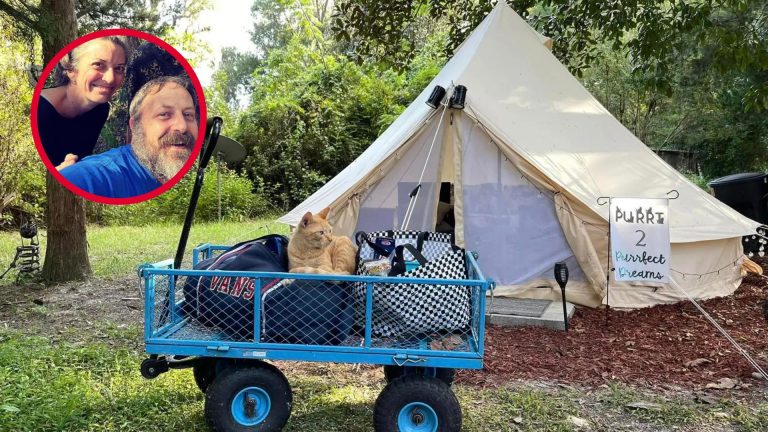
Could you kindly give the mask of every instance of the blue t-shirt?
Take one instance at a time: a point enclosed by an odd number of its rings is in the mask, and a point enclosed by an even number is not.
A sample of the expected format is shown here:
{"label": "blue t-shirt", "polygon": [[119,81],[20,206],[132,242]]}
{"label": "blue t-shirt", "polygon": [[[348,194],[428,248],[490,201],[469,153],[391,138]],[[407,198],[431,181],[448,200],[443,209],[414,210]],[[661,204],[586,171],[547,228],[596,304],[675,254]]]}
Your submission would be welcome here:
{"label": "blue t-shirt", "polygon": [[145,167],[141,165],[133,153],[130,145],[124,145],[117,148],[98,154],[87,157],[61,170],[60,174],[76,186],[86,191],[100,196],[114,198],[125,198],[137,196],[151,191],[162,186]]}

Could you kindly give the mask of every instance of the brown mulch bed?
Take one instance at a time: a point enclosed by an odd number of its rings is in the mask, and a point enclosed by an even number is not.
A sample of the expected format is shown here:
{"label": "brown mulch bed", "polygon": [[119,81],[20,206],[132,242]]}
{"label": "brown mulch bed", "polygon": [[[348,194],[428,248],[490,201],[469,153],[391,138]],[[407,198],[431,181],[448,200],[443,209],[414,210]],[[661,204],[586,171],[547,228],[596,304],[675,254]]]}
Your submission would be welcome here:
{"label": "brown mulch bed", "polygon": [[[546,379],[568,384],[599,385],[609,381],[664,387],[701,387],[724,378],[735,379],[742,386],[756,385],[758,381],[753,375],[754,369],[700,312],[689,301],[671,305],[665,305],[626,312],[611,310],[607,321],[605,310],[579,308],[571,321],[571,329],[567,332],[544,329],[488,326],[486,336],[485,369],[475,371],[461,371],[458,381],[484,386],[495,386],[514,379]],[[764,369],[768,369],[768,322],[763,314],[763,303],[768,297],[768,277],[749,274],[734,295],[700,302],[703,307]],[[768,258],[755,259],[768,276]]]}

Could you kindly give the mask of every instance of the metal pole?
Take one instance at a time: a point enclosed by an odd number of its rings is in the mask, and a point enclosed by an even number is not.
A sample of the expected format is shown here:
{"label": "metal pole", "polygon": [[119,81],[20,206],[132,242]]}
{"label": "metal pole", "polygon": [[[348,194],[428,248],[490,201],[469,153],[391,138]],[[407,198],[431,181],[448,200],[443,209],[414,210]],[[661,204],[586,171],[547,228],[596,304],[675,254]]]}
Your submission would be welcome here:
{"label": "metal pole", "polygon": [[606,324],[608,324],[609,320],[610,301],[609,300],[609,292],[610,274],[612,270],[610,265],[611,259],[611,239],[610,206],[611,200],[609,197],[609,213],[608,224],[609,222],[608,231],[608,240],[607,259],[607,263],[606,270],[607,268],[606,279],[606,315],[605,313]]}
{"label": "metal pole", "polygon": [[206,129],[206,137],[205,146],[201,151],[198,168],[190,202],[185,218],[183,227],[174,261],[174,268],[179,269],[183,259],[184,252],[193,220],[196,207],[203,184],[205,170],[211,157],[222,128],[223,120],[218,117],[208,118],[208,123]]}
{"label": "metal pole", "polygon": [[565,291],[565,287],[561,287],[562,298],[562,302],[564,319],[565,331],[568,331],[569,327],[567,311],[567,304]]}

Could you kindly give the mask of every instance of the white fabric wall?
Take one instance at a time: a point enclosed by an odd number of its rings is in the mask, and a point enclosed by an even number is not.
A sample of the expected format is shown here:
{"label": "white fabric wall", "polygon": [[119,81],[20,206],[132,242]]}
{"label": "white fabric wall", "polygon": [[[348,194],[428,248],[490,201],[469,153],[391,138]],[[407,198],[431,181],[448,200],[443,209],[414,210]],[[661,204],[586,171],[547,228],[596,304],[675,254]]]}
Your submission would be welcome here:
{"label": "white fabric wall", "polygon": [[500,285],[521,285],[535,279],[553,279],[554,262],[568,261],[572,281],[583,281],[584,277],[567,242],[555,213],[552,196],[546,191],[540,191],[525,179],[479,126],[474,125],[468,117],[463,117],[460,134],[463,155],[462,180],[464,240],[467,249],[478,251],[484,275],[493,279]]}
{"label": "white fabric wall", "polygon": [[432,152],[427,162],[430,147],[439,123],[439,115],[433,119],[424,132],[410,145],[399,150],[398,161],[392,169],[376,184],[369,189],[362,199],[355,232],[362,230],[367,232],[391,229],[400,229],[409,203],[409,194],[416,186],[426,162],[426,167],[422,184],[408,229],[430,231],[434,230],[436,205],[439,193],[442,144],[442,135],[447,121],[442,123]]}

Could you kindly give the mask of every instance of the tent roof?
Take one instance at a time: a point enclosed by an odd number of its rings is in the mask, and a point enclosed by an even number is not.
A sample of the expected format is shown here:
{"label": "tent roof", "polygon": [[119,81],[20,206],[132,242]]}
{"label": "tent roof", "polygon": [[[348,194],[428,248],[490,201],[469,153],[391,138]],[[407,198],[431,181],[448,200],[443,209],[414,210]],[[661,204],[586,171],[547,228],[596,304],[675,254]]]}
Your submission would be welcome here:
{"label": "tent roof", "polygon": [[467,106],[488,129],[503,142],[498,144],[522,156],[548,177],[553,184],[575,197],[607,220],[608,206],[597,205],[597,197],[664,197],[672,189],[676,189],[681,196],[670,203],[671,242],[688,242],[736,237],[754,232],[758,224],[744,217],[694,185],[659,158],[606,110],[541,43],[547,42],[507,5],[500,2],[456,51],[454,56],[436,77],[390,127],[355,161],[310,197],[279,220],[294,226],[306,211],[317,211],[335,202],[371,173],[385,159],[416,133],[434,112],[424,102],[435,85],[464,84],[467,88]]}

